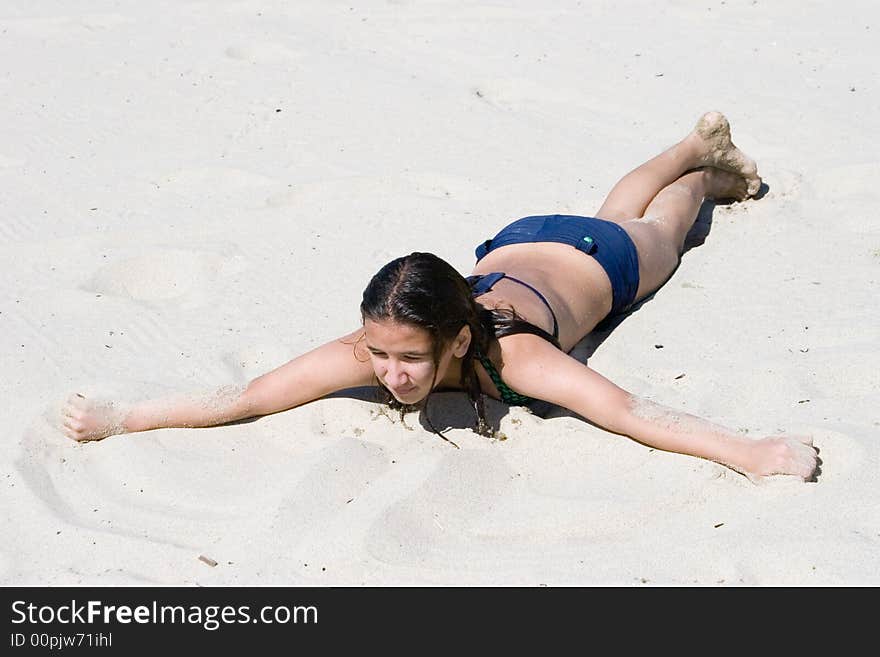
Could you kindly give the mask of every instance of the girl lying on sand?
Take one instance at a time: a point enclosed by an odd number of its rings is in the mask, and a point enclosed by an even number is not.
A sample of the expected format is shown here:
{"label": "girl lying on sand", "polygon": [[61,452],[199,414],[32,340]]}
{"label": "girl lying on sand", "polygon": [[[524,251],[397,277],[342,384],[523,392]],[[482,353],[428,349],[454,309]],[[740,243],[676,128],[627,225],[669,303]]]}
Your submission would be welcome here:
{"label": "girl lying on sand", "polygon": [[807,481],[814,476],[818,458],[810,437],[781,435],[754,439],[631,395],[567,353],[603,319],[623,312],[661,287],[678,266],[685,240],[705,199],[746,200],[757,193],[761,184],[755,163],[732,144],[728,120],[718,112],[703,114],[693,131],[679,143],[630,172],[615,185],[595,216],[530,216],[513,222],[477,248],[474,271],[466,279],[440,258],[428,253],[413,253],[386,264],[368,283],[361,302],[362,328],[311,351],[251,381],[245,388],[214,396],[209,400],[148,401],[126,406],[94,401],[76,393],[63,409],[64,434],[77,441],[96,440],[114,434],[162,428],[209,426],[290,409],[344,389],[378,384],[392,406],[403,409],[425,404],[433,390],[465,390],[475,409],[479,434],[492,435],[484,418],[483,394],[515,406],[539,399],[568,409],[602,427],[653,447],[714,460],[756,481],[765,476],[784,473]]}

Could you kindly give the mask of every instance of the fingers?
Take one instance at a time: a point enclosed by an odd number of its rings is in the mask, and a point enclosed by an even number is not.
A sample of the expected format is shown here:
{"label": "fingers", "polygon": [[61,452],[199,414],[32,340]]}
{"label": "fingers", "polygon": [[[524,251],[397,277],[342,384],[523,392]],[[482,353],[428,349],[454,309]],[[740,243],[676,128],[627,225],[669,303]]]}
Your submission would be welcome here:
{"label": "fingers", "polygon": [[91,439],[88,433],[85,421],[88,409],[88,403],[85,396],[77,392],[69,396],[65,406],[61,409],[62,431],[65,436],[78,442]]}
{"label": "fingers", "polygon": [[61,410],[62,428],[63,433],[69,438],[77,440],[79,433],[82,429],[82,411],[74,405],[75,396],[71,395],[66,406]]}
{"label": "fingers", "polygon": [[762,442],[768,448],[764,453],[764,462],[755,473],[761,478],[774,475],[785,475],[792,476],[801,481],[814,481],[819,465],[818,450],[813,445],[812,436],[804,435],[783,435],[770,436]]}
{"label": "fingers", "polygon": [[813,445],[812,436],[794,436],[802,447],[801,452],[801,457],[805,474],[804,479],[806,481],[814,478],[818,465],[818,451]]}
{"label": "fingers", "polygon": [[85,417],[84,409],[65,407],[62,411],[61,415],[66,424],[67,422],[74,423],[79,423],[83,421]]}
{"label": "fingers", "polygon": [[70,396],[61,410],[61,414],[63,418],[76,419],[82,419],[82,413],[86,410],[85,397],[77,393]]}
{"label": "fingers", "polygon": [[812,436],[794,436],[801,448],[798,451],[797,457],[798,465],[798,475],[802,474],[803,481],[811,480],[814,476],[818,465],[818,454],[812,443]]}
{"label": "fingers", "polygon": [[79,442],[80,441],[86,438],[85,433],[85,428],[80,420],[70,416],[68,416],[63,420],[62,430],[65,436]]}

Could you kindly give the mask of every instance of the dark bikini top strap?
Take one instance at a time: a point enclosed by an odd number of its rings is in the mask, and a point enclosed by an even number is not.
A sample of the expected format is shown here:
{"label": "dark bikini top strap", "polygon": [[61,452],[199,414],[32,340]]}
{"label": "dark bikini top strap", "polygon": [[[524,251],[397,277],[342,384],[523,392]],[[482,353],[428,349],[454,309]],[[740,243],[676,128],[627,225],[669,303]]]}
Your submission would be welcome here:
{"label": "dark bikini top strap", "polygon": [[541,292],[528,283],[502,272],[494,272],[489,274],[469,276],[467,280],[471,286],[475,297],[490,291],[494,284],[500,280],[506,278],[523,286],[531,290],[544,304],[548,309],[553,320],[553,334],[554,339],[558,340],[559,334],[558,321],[551,305]]}
{"label": "dark bikini top strap", "polygon": [[505,275],[504,277],[528,288],[544,303],[550,313],[553,320],[553,337],[558,340],[559,334],[558,322],[554,311],[549,302],[540,291],[528,283],[508,275]]}
{"label": "dark bikini top strap", "polygon": [[490,359],[477,351],[476,355],[498,390],[502,402],[511,405],[529,405],[534,399],[516,392],[508,386],[504,382],[499,373]]}

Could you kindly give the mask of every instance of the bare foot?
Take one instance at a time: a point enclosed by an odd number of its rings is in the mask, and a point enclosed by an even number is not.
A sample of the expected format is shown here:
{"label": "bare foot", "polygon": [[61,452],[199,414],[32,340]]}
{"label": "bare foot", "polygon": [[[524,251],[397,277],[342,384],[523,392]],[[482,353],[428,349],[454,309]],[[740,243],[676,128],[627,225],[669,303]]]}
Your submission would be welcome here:
{"label": "bare foot", "polygon": [[698,148],[701,153],[699,160],[701,164],[710,166],[732,172],[741,176],[747,181],[747,196],[753,196],[759,191],[761,184],[761,179],[758,175],[755,161],[747,156],[734,145],[731,139],[729,121],[719,112],[711,111],[704,114],[698,121],[693,131],[687,139],[692,140],[698,144]]}
{"label": "bare foot", "polygon": [[71,395],[62,411],[63,431],[66,436],[77,441],[84,441],[99,440],[108,436],[124,432],[124,412],[116,407],[112,402],[90,400],[79,394]]}
{"label": "bare foot", "polygon": [[745,474],[754,482],[758,482],[767,476],[778,474],[795,476],[804,481],[811,479],[815,474],[818,463],[818,455],[816,450],[812,445],[812,438],[808,436],[796,436],[780,435],[763,438],[754,443],[752,463]]}
{"label": "bare foot", "polygon": [[706,197],[713,200],[732,199],[739,201],[743,201],[749,198],[748,185],[747,181],[739,174],[713,167],[702,167],[699,169],[705,173]]}

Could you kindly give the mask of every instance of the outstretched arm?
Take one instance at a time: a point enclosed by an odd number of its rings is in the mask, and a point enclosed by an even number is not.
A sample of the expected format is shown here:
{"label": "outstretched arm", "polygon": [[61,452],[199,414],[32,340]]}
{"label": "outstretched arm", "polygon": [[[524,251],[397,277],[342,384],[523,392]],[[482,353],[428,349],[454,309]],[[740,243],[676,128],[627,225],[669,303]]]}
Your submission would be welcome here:
{"label": "outstretched arm", "polygon": [[91,400],[78,393],[71,396],[62,412],[64,434],[77,441],[98,440],[110,435],[171,427],[199,427],[212,426],[250,417],[270,414],[304,404],[339,390],[371,384],[373,375],[372,367],[361,345],[356,344],[363,331],[359,330],[306,353],[280,367],[257,378],[244,387],[227,387],[202,395],[191,395],[127,404]]}
{"label": "outstretched arm", "polygon": [[607,430],[628,436],[642,443],[663,450],[692,455],[721,463],[755,480],[774,474],[790,474],[806,480],[813,476],[817,465],[817,454],[809,437],[797,436],[774,436],[756,440],[739,435],[728,429],[691,415],[673,410],[630,394],[593,370],[540,340],[532,340],[530,336],[521,336],[529,340],[509,341],[502,375],[507,383],[517,391],[567,408]]}

